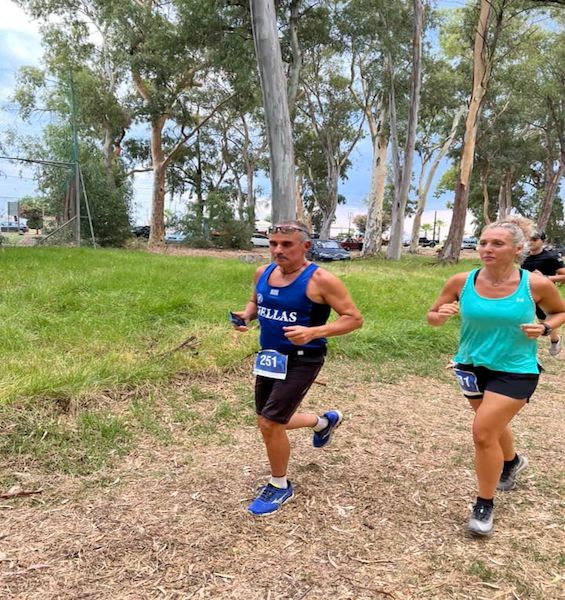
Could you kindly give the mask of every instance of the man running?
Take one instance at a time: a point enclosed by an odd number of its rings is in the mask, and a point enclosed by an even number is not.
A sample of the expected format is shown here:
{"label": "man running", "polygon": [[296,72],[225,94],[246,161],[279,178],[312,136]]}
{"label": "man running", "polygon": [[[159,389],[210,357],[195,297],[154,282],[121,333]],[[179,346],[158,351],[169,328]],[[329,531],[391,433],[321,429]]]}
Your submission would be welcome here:
{"label": "man running", "polygon": [[[526,270],[542,274],[555,283],[565,283],[565,266],[562,260],[555,254],[544,248],[544,242],[546,238],[545,233],[535,231],[529,239],[529,254],[525,259],[522,266]],[[559,328],[555,328],[550,333],[550,338],[549,355],[556,356],[561,352],[561,339],[559,333]],[[536,306],[536,314],[539,320],[543,322],[547,316],[545,312],[538,306]]]}
{"label": "man running", "polygon": [[[287,430],[309,427],[313,429],[313,444],[317,449],[328,445],[336,428],[341,424],[342,414],[337,410],[331,410],[318,417],[315,413],[296,413],[299,405],[316,378],[325,360],[327,337],[346,334],[362,326],[362,317],[345,286],[336,276],[306,260],[306,253],[311,245],[308,227],[299,221],[286,221],[273,226],[269,241],[273,263],[258,268],[255,274],[252,297],[243,311],[234,313],[244,321],[246,325],[233,325],[240,331],[247,331],[247,324],[256,317],[259,321],[261,351],[257,354],[254,371],[256,375],[255,392],[257,423],[263,437],[271,470],[271,478],[247,509],[254,517],[273,513],[294,496],[293,486],[287,477],[290,449]],[[332,308],[339,318],[326,325]]]}

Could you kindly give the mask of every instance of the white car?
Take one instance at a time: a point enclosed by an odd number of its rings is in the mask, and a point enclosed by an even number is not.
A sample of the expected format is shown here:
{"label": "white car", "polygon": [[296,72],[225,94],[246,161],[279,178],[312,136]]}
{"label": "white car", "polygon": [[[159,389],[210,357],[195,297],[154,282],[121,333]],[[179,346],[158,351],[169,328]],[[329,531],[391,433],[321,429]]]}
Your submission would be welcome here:
{"label": "white car", "polygon": [[258,233],[255,233],[251,238],[250,243],[255,247],[269,247],[269,239],[267,235]]}
{"label": "white car", "polygon": [[178,232],[174,232],[165,235],[164,238],[165,243],[181,243],[185,241],[187,236],[183,233]]}

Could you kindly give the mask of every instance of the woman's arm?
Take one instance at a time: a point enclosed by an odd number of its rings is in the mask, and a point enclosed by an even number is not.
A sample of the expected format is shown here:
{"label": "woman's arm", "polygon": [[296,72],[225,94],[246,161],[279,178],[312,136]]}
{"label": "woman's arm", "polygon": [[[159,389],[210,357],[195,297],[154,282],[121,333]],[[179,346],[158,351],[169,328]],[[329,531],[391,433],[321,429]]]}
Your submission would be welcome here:
{"label": "woman's arm", "polygon": [[451,317],[459,313],[459,300],[460,294],[468,274],[469,273],[458,273],[448,280],[436,301],[427,313],[427,321],[432,326],[441,326]]}

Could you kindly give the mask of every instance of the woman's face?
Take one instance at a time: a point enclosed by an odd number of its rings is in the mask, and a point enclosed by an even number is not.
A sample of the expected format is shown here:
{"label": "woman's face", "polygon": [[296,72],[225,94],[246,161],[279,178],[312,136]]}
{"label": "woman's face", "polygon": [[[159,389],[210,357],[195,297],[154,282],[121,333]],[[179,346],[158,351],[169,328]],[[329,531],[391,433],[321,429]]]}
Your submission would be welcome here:
{"label": "woman's face", "polygon": [[499,265],[503,266],[512,264],[522,249],[522,245],[516,246],[512,238],[512,234],[509,229],[502,227],[496,227],[485,230],[481,235],[479,243],[479,255],[484,265]]}

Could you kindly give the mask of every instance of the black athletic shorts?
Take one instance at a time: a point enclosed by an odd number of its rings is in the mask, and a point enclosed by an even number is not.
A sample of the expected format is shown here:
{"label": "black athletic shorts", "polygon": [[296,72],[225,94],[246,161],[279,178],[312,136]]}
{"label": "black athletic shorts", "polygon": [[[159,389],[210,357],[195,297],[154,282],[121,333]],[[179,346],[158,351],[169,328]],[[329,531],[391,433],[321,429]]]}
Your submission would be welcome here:
{"label": "black athletic shorts", "polygon": [[260,375],[256,375],[255,388],[255,395],[256,413],[271,421],[283,424],[287,424],[316,378],[325,360],[323,355],[316,356],[289,356],[286,380],[268,378]]}
{"label": "black athletic shorts", "polygon": [[[533,394],[538,384],[539,378],[539,374],[528,374],[512,373],[492,370],[485,367],[468,364],[456,364],[454,368],[455,373],[459,381],[464,396],[469,399],[482,399],[485,391],[489,391],[519,400],[529,400]],[[469,391],[468,381],[461,381],[466,378],[466,373],[475,375],[476,391]]]}

